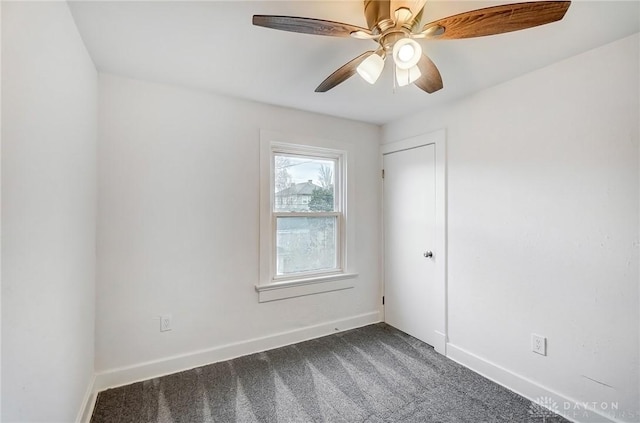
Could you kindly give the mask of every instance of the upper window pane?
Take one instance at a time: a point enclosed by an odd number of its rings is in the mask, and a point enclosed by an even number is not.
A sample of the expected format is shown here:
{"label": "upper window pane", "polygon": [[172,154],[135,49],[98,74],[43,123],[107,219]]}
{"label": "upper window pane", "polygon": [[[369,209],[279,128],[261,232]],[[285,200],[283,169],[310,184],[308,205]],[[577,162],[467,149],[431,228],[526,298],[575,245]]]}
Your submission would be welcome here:
{"label": "upper window pane", "polygon": [[329,212],[336,211],[336,202],[334,196],[336,160],[275,153],[274,158],[274,211],[279,212]]}

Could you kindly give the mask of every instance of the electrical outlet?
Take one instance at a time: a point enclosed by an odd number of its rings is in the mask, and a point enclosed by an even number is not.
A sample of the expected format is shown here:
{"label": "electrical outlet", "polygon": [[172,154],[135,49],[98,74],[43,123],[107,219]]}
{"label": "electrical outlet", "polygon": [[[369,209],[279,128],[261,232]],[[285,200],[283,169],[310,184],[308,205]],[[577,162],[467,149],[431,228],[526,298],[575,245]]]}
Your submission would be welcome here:
{"label": "electrical outlet", "polygon": [[531,347],[533,352],[541,355],[546,356],[547,354],[547,341],[546,337],[532,333],[531,338]]}
{"label": "electrical outlet", "polygon": [[161,332],[168,331],[172,330],[172,319],[171,315],[162,315],[160,318],[160,330]]}

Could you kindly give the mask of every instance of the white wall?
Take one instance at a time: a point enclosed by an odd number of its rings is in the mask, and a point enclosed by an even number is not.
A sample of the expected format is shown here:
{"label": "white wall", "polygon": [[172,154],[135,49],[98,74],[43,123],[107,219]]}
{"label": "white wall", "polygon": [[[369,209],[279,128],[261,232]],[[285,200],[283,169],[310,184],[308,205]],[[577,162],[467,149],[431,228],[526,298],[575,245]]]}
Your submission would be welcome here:
{"label": "white wall", "polygon": [[[623,421],[639,421],[639,276],[638,272],[639,186],[639,68],[639,35],[635,35],[539,70],[447,106],[419,113],[383,127],[383,143],[446,127],[448,154],[448,308],[450,350],[471,362],[485,360],[569,398],[582,401],[617,402],[619,407],[616,417]],[[548,337],[548,357],[530,352],[530,336],[533,331]],[[494,368],[497,379],[505,375]]]}
{"label": "white wall", "polygon": [[75,420],[93,376],[94,352],[96,174],[97,112],[97,73],[78,33],[66,3],[3,2],[2,9],[2,356],[2,422],[25,421],[67,422]]}
{"label": "white wall", "polygon": [[[1,294],[2,290],[2,256],[1,252],[2,226],[2,215],[1,200],[0,201],[0,421],[2,417],[2,340],[2,326],[1,324],[2,308]],[[2,86],[2,54],[0,53],[0,133],[2,127],[2,98],[1,94]],[[0,134],[0,199],[1,199],[2,173],[1,147],[2,141],[2,135]],[[2,2],[0,2],[0,49],[2,44]]]}
{"label": "white wall", "polygon": [[[378,165],[379,127],[345,120],[109,75],[101,74],[99,78],[99,181],[97,318],[96,368],[99,373],[183,355],[369,313],[378,314],[380,301],[379,242],[379,180]],[[356,152],[356,209],[351,217],[356,227],[356,263],[359,274],[355,288],[260,304],[254,287],[259,277],[259,129],[311,136],[352,143]],[[165,313],[173,315],[173,331],[160,333],[158,316]]]}

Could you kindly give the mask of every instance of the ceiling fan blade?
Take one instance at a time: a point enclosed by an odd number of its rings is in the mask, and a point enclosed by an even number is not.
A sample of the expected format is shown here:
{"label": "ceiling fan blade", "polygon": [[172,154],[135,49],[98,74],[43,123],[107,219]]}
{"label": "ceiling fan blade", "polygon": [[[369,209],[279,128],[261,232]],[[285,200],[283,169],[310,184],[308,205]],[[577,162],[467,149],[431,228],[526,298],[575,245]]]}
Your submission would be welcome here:
{"label": "ceiling fan blade", "polygon": [[371,31],[368,29],[348,24],[312,18],[285,16],[263,15],[253,15],[253,25],[292,32],[318,35],[342,37],[349,37],[353,32],[357,32],[371,35]]}
{"label": "ceiling fan blade", "polygon": [[421,73],[421,77],[413,83],[427,93],[433,93],[443,88],[443,82],[439,71],[435,65],[427,56],[423,54],[417,65]]}
{"label": "ceiling fan blade", "polygon": [[374,53],[374,51],[368,51],[353,59],[335,71],[320,84],[315,90],[315,92],[325,92],[340,84],[355,74],[361,62]]}
{"label": "ceiling fan blade", "polygon": [[431,32],[435,34],[442,32],[433,29],[439,27],[445,29],[442,34],[433,36],[434,39],[455,39],[479,37],[515,31],[559,21],[563,18],[571,3],[570,1],[535,1],[537,2],[517,3],[497,6],[474,10],[444,18],[425,25],[422,32]]}

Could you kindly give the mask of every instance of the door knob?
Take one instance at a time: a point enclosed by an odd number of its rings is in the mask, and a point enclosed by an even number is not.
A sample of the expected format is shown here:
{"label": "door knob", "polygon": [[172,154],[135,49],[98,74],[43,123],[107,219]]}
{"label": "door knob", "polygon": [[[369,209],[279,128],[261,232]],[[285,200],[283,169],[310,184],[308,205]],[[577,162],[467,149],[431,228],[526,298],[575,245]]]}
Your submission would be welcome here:
{"label": "door knob", "polygon": [[433,256],[433,252],[431,251],[427,251],[423,253],[423,256],[426,258],[432,258]]}

